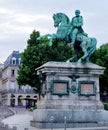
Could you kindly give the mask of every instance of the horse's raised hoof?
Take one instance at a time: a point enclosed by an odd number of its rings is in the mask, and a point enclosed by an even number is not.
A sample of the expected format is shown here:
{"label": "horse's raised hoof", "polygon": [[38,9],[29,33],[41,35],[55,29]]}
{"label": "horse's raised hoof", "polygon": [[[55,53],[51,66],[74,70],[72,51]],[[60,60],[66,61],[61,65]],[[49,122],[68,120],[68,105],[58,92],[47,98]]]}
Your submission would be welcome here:
{"label": "horse's raised hoof", "polygon": [[67,60],[66,63],[70,63],[70,60]]}
{"label": "horse's raised hoof", "polygon": [[37,37],[36,40],[40,40],[41,38],[42,37]]}
{"label": "horse's raised hoof", "polygon": [[76,62],[81,63],[83,61],[80,59]]}

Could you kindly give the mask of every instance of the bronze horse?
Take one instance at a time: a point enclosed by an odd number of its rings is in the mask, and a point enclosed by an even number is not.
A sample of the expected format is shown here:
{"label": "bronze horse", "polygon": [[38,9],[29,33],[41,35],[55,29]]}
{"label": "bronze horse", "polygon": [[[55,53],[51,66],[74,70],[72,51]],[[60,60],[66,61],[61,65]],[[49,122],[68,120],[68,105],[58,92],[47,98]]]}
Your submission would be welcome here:
{"label": "bronze horse", "polygon": [[[53,15],[54,24],[55,25],[53,26],[58,28],[56,34],[48,34],[38,37],[37,40],[41,40],[39,39],[46,37],[50,37],[50,46],[52,46],[54,40],[56,39],[65,41],[65,44],[67,44],[71,42],[71,32],[70,34],[68,33],[70,28],[71,28],[72,24],[71,26],[70,21],[68,17],[63,13],[57,13]],[[86,35],[83,33],[78,33],[76,37],[76,40],[74,46],[75,53],[72,57],[67,60],[67,62],[69,62],[76,58],[78,58],[78,54],[81,49],[84,54],[78,61],[79,62],[83,61],[83,60],[87,62],[89,62],[90,57],[92,53],[96,50],[96,46],[97,42],[96,38],[91,38]]]}

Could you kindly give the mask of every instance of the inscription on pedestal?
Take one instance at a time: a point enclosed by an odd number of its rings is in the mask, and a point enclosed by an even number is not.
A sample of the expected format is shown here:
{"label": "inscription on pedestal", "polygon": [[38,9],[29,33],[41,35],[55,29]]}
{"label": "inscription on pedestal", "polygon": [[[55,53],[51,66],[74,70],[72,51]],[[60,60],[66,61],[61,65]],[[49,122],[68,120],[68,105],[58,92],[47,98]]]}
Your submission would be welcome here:
{"label": "inscription on pedestal", "polygon": [[79,87],[78,85],[79,95],[92,96],[96,94],[96,89],[95,82],[93,81],[79,81]]}
{"label": "inscription on pedestal", "polygon": [[52,94],[59,95],[68,95],[69,93],[68,88],[69,84],[68,81],[55,80],[53,81],[52,82]]}
{"label": "inscription on pedestal", "polygon": [[88,94],[93,93],[93,84],[81,84],[81,92],[83,93],[87,93]]}

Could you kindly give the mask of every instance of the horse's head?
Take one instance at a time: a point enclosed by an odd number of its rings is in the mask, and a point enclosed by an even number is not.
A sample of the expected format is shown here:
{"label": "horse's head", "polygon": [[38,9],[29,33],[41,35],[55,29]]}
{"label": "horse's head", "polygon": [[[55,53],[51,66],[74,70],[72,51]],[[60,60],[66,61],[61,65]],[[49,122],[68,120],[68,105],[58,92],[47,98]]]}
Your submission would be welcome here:
{"label": "horse's head", "polygon": [[58,27],[61,22],[61,18],[59,14],[59,13],[55,14],[53,16],[54,23],[54,27]]}
{"label": "horse's head", "polygon": [[60,24],[63,26],[71,24],[70,23],[70,21],[68,17],[66,17],[68,16],[63,13],[57,13],[53,15],[54,25],[54,27],[59,27],[59,23]]}

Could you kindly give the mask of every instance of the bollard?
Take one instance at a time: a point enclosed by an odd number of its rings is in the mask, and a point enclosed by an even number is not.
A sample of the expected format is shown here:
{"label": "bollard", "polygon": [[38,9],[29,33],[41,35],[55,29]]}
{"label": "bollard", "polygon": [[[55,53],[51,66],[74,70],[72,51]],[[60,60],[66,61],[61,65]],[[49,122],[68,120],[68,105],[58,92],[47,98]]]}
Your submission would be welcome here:
{"label": "bollard", "polygon": [[17,130],[17,126],[13,126],[12,130]]}
{"label": "bollard", "polygon": [[24,130],[30,130],[28,128],[24,128]]}
{"label": "bollard", "polygon": [[51,116],[51,130],[53,130],[53,122],[54,118],[55,117]]}
{"label": "bollard", "polygon": [[64,130],[66,130],[66,122],[67,124],[66,119],[66,115],[64,118]]}
{"label": "bollard", "polygon": [[8,129],[9,129],[9,125],[7,124],[5,124],[5,128]]}
{"label": "bollard", "polygon": [[0,123],[1,127],[4,127],[5,126],[4,123]]}

